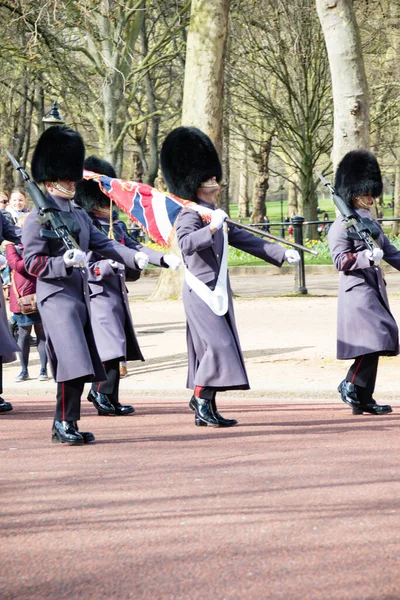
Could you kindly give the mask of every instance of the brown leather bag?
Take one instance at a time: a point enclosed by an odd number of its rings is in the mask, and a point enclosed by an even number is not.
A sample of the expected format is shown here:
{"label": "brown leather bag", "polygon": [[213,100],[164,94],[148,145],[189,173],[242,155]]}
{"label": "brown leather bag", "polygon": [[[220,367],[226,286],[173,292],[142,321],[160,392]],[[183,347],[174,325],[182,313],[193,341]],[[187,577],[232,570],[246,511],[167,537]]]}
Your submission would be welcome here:
{"label": "brown leather bag", "polygon": [[24,296],[20,296],[17,290],[14,278],[14,273],[12,270],[11,276],[12,284],[17,300],[20,311],[23,314],[30,314],[38,312],[37,305],[36,293],[30,294]]}

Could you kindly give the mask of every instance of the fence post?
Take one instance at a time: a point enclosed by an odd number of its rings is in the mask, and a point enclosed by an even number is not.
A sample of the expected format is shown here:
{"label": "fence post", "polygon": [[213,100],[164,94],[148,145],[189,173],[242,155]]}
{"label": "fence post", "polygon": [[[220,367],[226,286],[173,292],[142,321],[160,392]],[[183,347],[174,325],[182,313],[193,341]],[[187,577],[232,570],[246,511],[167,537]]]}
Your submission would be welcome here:
{"label": "fence post", "polygon": [[[304,251],[298,249],[300,256],[300,262],[294,265],[295,273],[295,286],[294,291],[298,293],[305,294],[309,293],[306,287],[305,276]],[[300,216],[295,216],[290,219],[293,225],[294,235],[294,241],[298,244],[303,245],[303,227],[304,217]]]}

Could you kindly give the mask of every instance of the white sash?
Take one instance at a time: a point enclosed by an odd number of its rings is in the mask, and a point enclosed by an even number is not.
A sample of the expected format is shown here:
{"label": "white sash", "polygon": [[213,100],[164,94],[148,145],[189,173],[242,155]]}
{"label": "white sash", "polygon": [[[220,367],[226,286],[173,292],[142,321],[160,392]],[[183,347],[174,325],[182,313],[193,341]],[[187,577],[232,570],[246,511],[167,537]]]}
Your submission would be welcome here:
{"label": "white sash", "polygon": [[189,271],[185,264],[184,266],[185,272],[185,280],[188,285],[209,307],[216,315],[221,316],[225,315],[228,310],[227,274],[228,254],[228,236],[225,223],[223,229],[223,234],[224,238],[222,259],[217,282],[214,290],[212,290]]}

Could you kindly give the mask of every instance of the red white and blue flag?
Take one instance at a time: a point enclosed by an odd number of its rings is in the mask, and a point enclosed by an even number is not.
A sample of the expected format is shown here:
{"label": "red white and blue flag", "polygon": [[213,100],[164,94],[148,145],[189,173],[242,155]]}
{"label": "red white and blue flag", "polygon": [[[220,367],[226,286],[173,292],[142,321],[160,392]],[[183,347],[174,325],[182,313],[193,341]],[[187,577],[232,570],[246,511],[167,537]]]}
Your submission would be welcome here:
{"label": "red white and blue flag", "polygon": [[176,221],[183,208],[190,208],[198,212],[206,222],[210,222],[212,211],[193,202],[181,199],[171,194],[164,193],[146,184],[109,177],[85,170],[83,179],[96,181],[104,193],[113,200],[118,207],[123,211],[156,243],[164,247],[169,247],[174,236]]}

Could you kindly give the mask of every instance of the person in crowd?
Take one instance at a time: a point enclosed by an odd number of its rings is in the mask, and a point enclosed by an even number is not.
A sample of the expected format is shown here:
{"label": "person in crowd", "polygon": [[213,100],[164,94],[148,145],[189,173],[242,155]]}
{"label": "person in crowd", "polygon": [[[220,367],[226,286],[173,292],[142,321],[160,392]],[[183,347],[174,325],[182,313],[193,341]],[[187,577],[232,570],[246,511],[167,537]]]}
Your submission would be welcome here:
{"label": "person in crowd", "polygon": [[111,239],[97,229],[83,209],[72,203],[76,183],[82,179],[83,174],[85,150],[81,135],[67,126],[55,125],[46,130],[39,138],[32,157],[31,164],[33,179],[38,183],[43,183],[48,196],[60,211],[60,215],[68,225],[72,241],[68,250],[62,240],[46,237],[43,233],[48,226],[39,222],[36,207],[30,212],[25,222],[22,235],[25,267],[29,274],[37,277],[37,303],[46,336],[46,347],[51,371],[57,383],[57,395],[55,416],[52,428],[52,442],[80,445],[95,440],[92,432],[80,432],[77,425],[80,418],[81,397],[86,381],[101,381],[107,377],[97,350],[90,321],[90,310],[86,253],[91,250],[117,263],[122,263],[133,269],[141,270],[146,267],[149,258],[146,254],[130,249]]}
{"label": "person in crowd", "polygon": [[[20,350],[14,338],[9,331],[7,317],[6,304],[3,292],[3,287],[1,284],[0,289],[0,394],[3,394],[3,364],[16,361],[16,353]],[[20,238],[21,232],[20,228],[15,226],[0,212],[0,241],[7,240],[16,244],[20,244]],[[0,395],[0,413],[11,411],[13,407],[11,403],[4,400]],[[4,255],[0,253],[0,266],[5,264],[6,260]]]}
{"label": "person in crowd", "polygon": [[2,211],[6,210],[9,204],[9,197],[8,193],[4,191],[0,191],[0,210]]}
{"label": "person in crowd", "polygon": [[189,208],[184,208],[177,221],[176,229],[178,242],[185,268],[185,282],[183,290],[183,300],[187,323],[188,365],[187,387],[193,391],[189,406],[195,413],[195,425],[200,426],[229,427],[237,424],[236,420],[223,418],[216,406],[216,395],[218,391],[250,389],[236,325],[227,267],[227,243],[280,267],[284,261],[297,262],[300,258],[296,250],[287,250],[275,243],[268,242],[237,227],[223,225],[228,214],[216,207],[215,203],[222,175],[222,170],[218,154],[210,138],[196,127],[178,127],[168,134],[161,148],[161,167],[164,179],[170,192],[181,198],[194,201],[199,211],[208,213],[203,219],[201,213]]}
{"label": "person in crowd", "polygon": [[16,188],[12,190],[10,197],[9,204],[7,207],[7,210],[10,214],[14,222],[17,223],[20,218],[28,213],[29,211],[27,207],[27,198],[25,192],[22,188]]}
{"label": "person in crowd", "polygon": [[[88,252],[87,258],[91,311],[91,320],[96,346],[105,369],[107,378],[103,381],[97,381],[93,383],[87,399],[92,402],[100,415],[129,415],[135,411],[131,405],[122,405],[119,400],[120,361],[133,360],[144,360],[135,333],[132,321],[126,287],[125,270],[124,265],[114,260],[107,260],[95,250]],[[127,232],[126,226],[119,221],[117,213],[111,210],[114,220],[110,223],[110,200],[101,190],[97,182],[89,180],[83,180],[76,185],[75,202],[88,213],[95,227],[124,246],[147,255],[151,264],[174,269],[179,268],[181,261],[177,256],[156,251],[145,247],[131,239]],[[116,179],[116,172],[109,162],[92,155],[85,160],[85,169]],[[141,274],[136,270],[137,276]]]}
{"label": "person in crowd", "polygon": [[[37,347],[40,359],[40,370],[38,378],[41,382],[48,380],[47,369],[47,360],[45,344],[45,336],[43,326],[40,315],[38,311],[28,314],[23,314],[18,304],[18,297],[36,293],[36,288],[37,278],[26,271],[24,263],[22,244],[16,244],[8,243],[6,247],[6,254],[8,263],[11,269],[10,309],[13,314],[13,319],[18,325],[18,344],[20,351],[21,372],[16,379],[16,382],[22,382],[29,379],[29,373],[30,335],[33,327],[36,335]],[[22,229],[27,215],[23,215],[16,224]]]}
{"label": "person in crowd", "polygon": [[376,247],[369,250],[363,240],[350,238],[343,226],[343,218],[340,214],[331,226],[328,235],[328,241],[333,263],[340,274],[339,283],[337,337],[337,358],[341,360],[349,360],[353,361],[343,381],[339,384],[338,391],[343,402],[350,406],[354,415],[366,413],[374,415],[382,415],[392,412],[391,405],[378,405],[373,397],[377,375],[379,356],[396,356],[399,351],[398,327],[390,309],[386,288],[380,265],[382,259],[400,271],[400,252],[389,241],[377,221],[373,220],[372,211],[377,198],[381,195],[383,186],[380,168],[376,157],[366,149],[349,151],[339,163],[335,176],[335,191],[349,207],[356,210],[360,217],[371,220],[372,235],[375,239]]}

